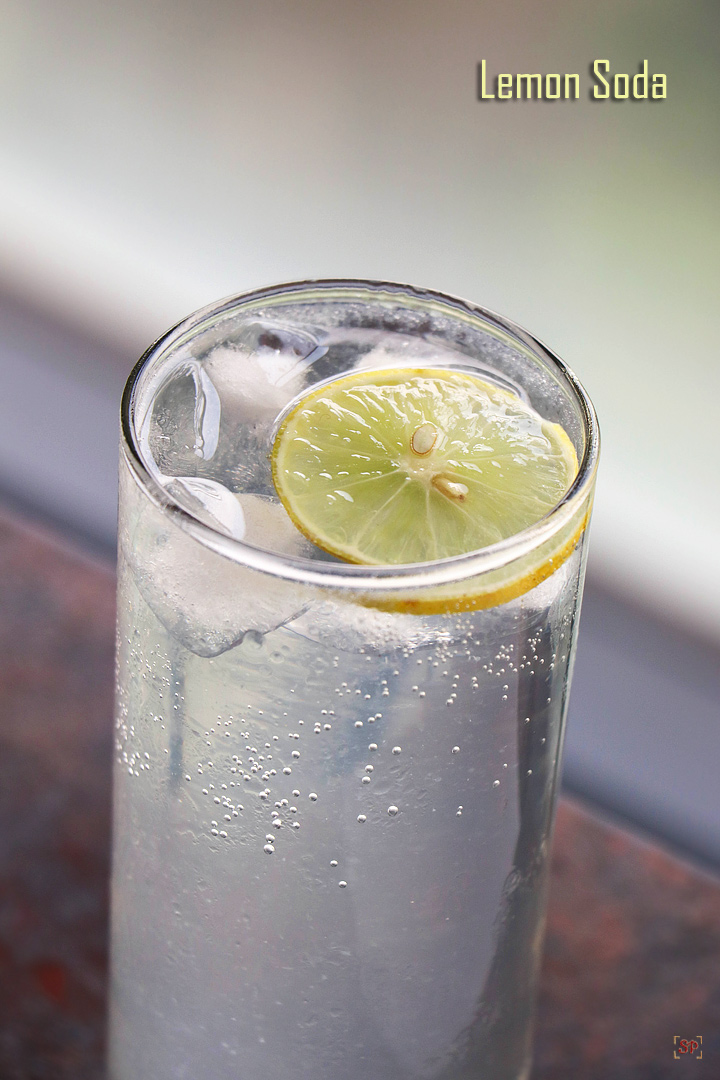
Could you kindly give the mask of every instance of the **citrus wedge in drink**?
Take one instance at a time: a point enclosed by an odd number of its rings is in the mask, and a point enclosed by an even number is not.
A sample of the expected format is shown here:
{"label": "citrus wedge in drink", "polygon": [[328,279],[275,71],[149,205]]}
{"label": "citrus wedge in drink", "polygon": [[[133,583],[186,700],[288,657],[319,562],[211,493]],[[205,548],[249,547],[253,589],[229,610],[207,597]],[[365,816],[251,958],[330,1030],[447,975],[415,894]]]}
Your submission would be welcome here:
{"label": "citrus wedge in drink", "polygon": [[[567,492],[579,469],[574,448],[562,426],[544,419],[529,404],[508,389],[466,373],[443,369],[396,368],[357,372],[319,386],[300,400],[282,421],[273,446],[272,469],[276,490],[292,522],[318,547],[346,561],[366,565],[395,565],[433,562],[482,549],[513,536],[544,518]],[[450,598],[454,607],[484,607],[509,597],[493,600],[493,590],[476,592],[465,582],[470,591],[448,598],[448,592],[403,600],[401,607],[412,610],[447,610]],[[523,566],[520,592],[535,583],[540,566]],[[547,549],[540,554],[545,565],[549,557]],[[554,570],[555,558],[546,571]]]}

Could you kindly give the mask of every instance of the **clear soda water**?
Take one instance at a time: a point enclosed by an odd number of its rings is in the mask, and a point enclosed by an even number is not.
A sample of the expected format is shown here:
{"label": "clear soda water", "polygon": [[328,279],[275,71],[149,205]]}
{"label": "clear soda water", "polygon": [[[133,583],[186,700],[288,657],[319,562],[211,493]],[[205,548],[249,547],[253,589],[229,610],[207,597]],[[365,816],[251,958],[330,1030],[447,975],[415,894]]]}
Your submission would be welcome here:
{"label": "clear soda water", "polygon": [[[238,562],[187,531],[186,521],[156,503],[124,452],[121,473],[110,1076],[113,1080],[520,1080],[529,1071],[532,1012],[547,886],[548,850],[583,562],[582,544],[540,585],[509,603],[481,611],[427,615],[393,613],[362,605],[351,594],[274,576]],[[357,324],[345,311],[318,324],[317,308],[262,311],[190,336],[148,369],[135,412],[136,451],[157,487],[216,534],[312,564],[332,561],[295,531],[274,494],[268,456],[279,415],[314,382],[363,366],[434,361],[466,368],[469,354],[433,336]],[[507,363],[492,376],[511,384]],[[493,371],[488,348],[482,370]]]}

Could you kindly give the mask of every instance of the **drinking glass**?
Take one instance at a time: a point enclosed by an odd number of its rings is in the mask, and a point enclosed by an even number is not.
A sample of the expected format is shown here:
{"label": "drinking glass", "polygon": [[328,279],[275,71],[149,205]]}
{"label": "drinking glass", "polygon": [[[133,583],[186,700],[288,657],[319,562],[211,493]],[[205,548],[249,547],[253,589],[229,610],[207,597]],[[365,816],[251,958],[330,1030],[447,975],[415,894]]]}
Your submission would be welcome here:
{"label": "drinking glass", "polygon": [[[534,992],[541,952],[550,841],[598,452],[598,430],[591,402],[566,365],[520,327],[473,304],[427,290],[384,282],[318,281],[282,285],[227,299],[182,321],[149,349],[131,375],[122,399],[110,1066],[111,1080],[471,1080],[521,1080],[529,1072]],[[563,500],[535,525],[488,548],[431,563],[374,567],[342,563],[310,543],[289,520],[272,486],[271,450],[281,417],[318,382],[387,366],[460,370],[507,387],[565,430],[577,453],[579,472]]]}

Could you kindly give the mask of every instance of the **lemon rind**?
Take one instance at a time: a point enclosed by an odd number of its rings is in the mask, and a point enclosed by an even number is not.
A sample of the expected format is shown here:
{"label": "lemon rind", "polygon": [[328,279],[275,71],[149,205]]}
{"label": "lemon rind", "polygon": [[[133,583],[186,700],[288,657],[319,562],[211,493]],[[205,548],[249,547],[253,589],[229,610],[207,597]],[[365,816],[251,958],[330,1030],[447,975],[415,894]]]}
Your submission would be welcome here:
{"label": "lemon rind", "polygon": [[[589,523],[590,513],[588,509],[570,537],[562,542],[540,561],[511,575],[501,583],[493,584],[488,582],[488,578],[494,578],[500,572],[479,578],[456,583],[451,586],[420,591],[415,590],[413,594],[362,594],[357,601],[364,606],[392,613],[430,615],[479,611],[501,606],[529,592],[553,575],[573,553],[582,539]],[[484,587],[480,588],[481,581],[485,582]]]}

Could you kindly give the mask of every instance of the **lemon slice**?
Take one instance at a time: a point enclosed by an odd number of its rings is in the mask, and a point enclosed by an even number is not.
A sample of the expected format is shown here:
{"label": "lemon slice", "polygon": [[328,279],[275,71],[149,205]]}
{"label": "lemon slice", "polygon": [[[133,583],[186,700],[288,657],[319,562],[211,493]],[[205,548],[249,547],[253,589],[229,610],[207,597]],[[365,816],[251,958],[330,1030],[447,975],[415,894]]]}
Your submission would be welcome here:
{"label": "lemon slice", "polygon": [[272,465],[275,487],[292,521],[315,545],[349,562],[374,565],[423,563],[471,552],[514,535],[541,519],[564,495],[578,471],[575,451],[563,428],[540,417],[531,406],[506,389],[464,373],[431,369],[395,369],[356,373],[325,384],[301,400],[282,422],[274,443]]}

